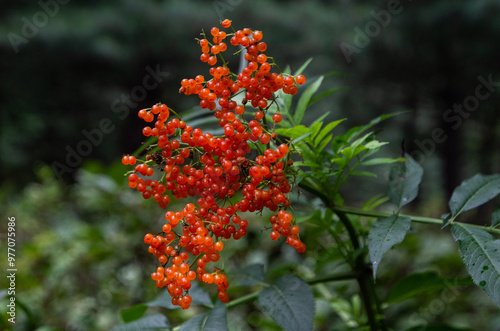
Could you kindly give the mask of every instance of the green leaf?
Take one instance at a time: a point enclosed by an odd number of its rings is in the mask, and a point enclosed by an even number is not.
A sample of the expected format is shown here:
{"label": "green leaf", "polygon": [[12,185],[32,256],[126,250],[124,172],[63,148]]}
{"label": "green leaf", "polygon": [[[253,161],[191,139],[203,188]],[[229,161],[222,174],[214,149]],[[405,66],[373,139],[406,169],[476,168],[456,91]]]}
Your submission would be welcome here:
{"label": "green leaf", "polygon": [[311,129],[303,125],[298,125],[292,128],[279,128],[275,130],[276,133],[283,136],[296,139],[303,135],[311,132]]}
{"label": "green leaf", "polygon": [[361,208],[361,209],[366,210],[371,210],[384,203],[388,201],[389,199],[388,197],[383,195],[384,194],[377,194],[365,202]]}
{"label": "green leaf", "polygon": [[372,262],[374,279],[376,277],[376,272],[381,261],[386,252],[395,245],[403,241],[411,225],[411,220],[409,217],[396,215],[390,215],[392,216],[377,219],[375,224],[370,231],[368,238],[368,244],[370,260]]}
{"label": "green leaf", "polygon": [[346,166],[346,161],[342,158],[335,158],[334,157],[333,162],[338,164],[340,168],[341,167],[342,168]]}
{"label": "green leaf", "polygon": [[376,140],[374,140],[369,142],[364,145],[367,149],[375,149],[383,146],[389,143],[387,142],[380,142]]}
{"label": "green leaf", "polygon": [[298,76],[296,75],[302,74],[302,73],[307,67],[313,59],[311,56],[310,58],[306,60],[304,64],[294,73],[294,76]]}
{"label": "green leaf", "polygon": [[499,223],[500,225],[500,208],[499,206],[492,214],[491,219],[492,227],[496,227]]}
{"label": "green leaf", "polygon": [[301,95],[297,104],[297,106],[295,110],[294,117],[293,117],[296,124],[300,124],[303,118],[306,109],[309,102],[313,95],[319,88],[321,84],[324,77],[320,76],[316,81],[309,85],[306,89]]}
{"label": "green leaf", "polygon": [[214,307],[214,308],[203,314],[198,315],[191,319],[181,325],[180,331],[223,331],[228,330],[227,321],[227,316],[226,305],[219,300],[218,299]]}
{"label": "green leaf", "polygon": [[371,132],[367,134],[351,143],[351,148],[354,149],[355,149],[360,145],[369,137],[374,134]]}
{"label": "green leaf", "polygon": [[314,139],[314,147],[317,147],[318,145],[323,139],[329,133],[337,126],[346,119],[344,119],[346,118],[335,121],[329,123],[323,128],[321,130]]}
{"label": "green leaf", "polygon": [[128,323],[132,321],[136,320],[142,317],[147,310],[148,306],[144,304],[138,304],[130,308],[121,310],[121,315],[123,322]]}
{"label": "green leaf", "polygon": [[304,160],[304,164],[308,164],[309,166],[317,168],[321,166],[321,165],[316,162],[316,156],[310,147],[302,141],[301,141],[297,143],[298,139],[294,141],[295,147],[297,150],[301,155],[303,160]]}
{"label": "green leaf", "polygon": [[287,331],[301,331],[312,330],[313,320],[315,309],[315,304],[314,297],[310,288],[304,281],[297,277],[289,274],[287,274],[277,279],[275,283],[261,291],[259,294],[259,302],[267,313],[275,320],[277,324]]}
{"label": "green leaf", "polygon": [[146,330],[169,329],[170,331],[171,327],[167,318],[161,314],[153,314],[155,315],[150,315],[137,320],[133,322],[121,325],[116,326],[112,331],[129,331]]}
{"label": "green leaf", "polygon": [[389,164],[399,162],[404,162],[405,160],[404,158],[400,158],[396,159],[392,158],[375,158],[368,160],[361,163],[361,166],[368,166],[384,164]]}
{"label": "green leaf", "polygon": [[351,175],[356,176],[364,176],[377,178],[377,175],[375,173],[367,171],[355,171],[351,173],[353,174]]}
{"label": "green leaf", "polygon": [[481,229],[475,228],[459,223],[452,224],[452,235],[459,244],[459,251],[468,272],[471,276],[475,284],[482,288],[498,307],[500,307],[500,240],[495,240],[491,234]]}
{"label": "green leaf", "polygon": [[278,97],[277,101],[279,104],[280,105],[280,109],[282,109],[289,119],[291,117],[290,110],[291,105],[292,101],[292,95],[290,94],[286,94],[281,90],[279,91],[278,92]]}
{"label": "green leaf", "polygon": [[261,264],[252,264],[238,271],[239,281],[235,282],[237,286],[249,286],[261,283],[265,281],[264,266]]}
{"label": "green leaf", "polygon": [[332,140],[333,136],[334,135],[330,134],[324,139],[322,141],[316,148],[317,153],[318,152],[321,152],[329,143]]}
{"label": "green leaf", "polygon": [[[446,288],[451,289],[455,287],[472,285],[473,283],[470,277],[464,278],[445,278],[441,277],[434,271],[426,271],[428,272],[417,273],[409,275],[396,284],[391,290],[386,300],[387,303],[394,303],[403,301],[419,295],[425,293],[438,291]],[[458,290],[451,290],[454,295],[457,295]]]}
{"label": "green leaf", "polygon": [[314,138],[319,132],[322,126],[323,122],[316,122],[311,125],[310,124],[310,129],[312,133],[311,138],[311,145]]}
{"label": "green leaf", "polygon": [[319,122],[323,122],[323,121],[326,117],[330,115],[331,112],[327,111],[328,112],[325,112],[320,116],[313,121],[311,125],[312,125]]}
{"label": "green leaf", "polygon": [[406,162],[403,164],[396,164],[391,170],[389,176],[388,191],[388,195],[392,203],[396,205],[398,209],[414,200],[418,193],[418,187],[421,181],[423,173],[423,168],[409,155],[405,154]]}
{"label": "green leaf", "polygon": [[475,176],[465,181],[459,186],[454,191],[449,202],[449,205],[452,215],[449,221],[451,223],[461,213],[479,206],[487,202],[497,196],[500,192],[500,174],[486,176],[481,174],[476,174]]}
{"label": "green leaf", "polygon": [[398,112],[387,114],[381,115],[371,120],[368,124],[361,126],[355,127],[349,130],[345,135],[346,138],[348,142],[350,142],[367,130],[385,120],[398,115],[403,114],[409,112],[407,111],[400,111],[402,112]]}
{"label": "green leaf", "polygon": [[309,222],[314,220],[317,219],[321,219],[322,215],[321,211],[320,210],[316,210],[311,214],[297,216],[295,220],[297,224],[298,223]]}

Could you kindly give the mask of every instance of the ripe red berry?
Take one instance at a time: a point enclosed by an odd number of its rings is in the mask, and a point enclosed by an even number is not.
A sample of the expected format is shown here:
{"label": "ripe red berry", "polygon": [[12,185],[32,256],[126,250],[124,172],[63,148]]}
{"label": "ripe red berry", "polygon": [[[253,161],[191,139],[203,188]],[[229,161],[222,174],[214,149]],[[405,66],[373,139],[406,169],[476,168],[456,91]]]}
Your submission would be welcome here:
{"label": "ripe red berry", "polygon": [[299,76],[296,76],[295,80],[297,84],[301,85],[305,83],[306,81],[306,80],[305,76],[301,75],[297,75]]}

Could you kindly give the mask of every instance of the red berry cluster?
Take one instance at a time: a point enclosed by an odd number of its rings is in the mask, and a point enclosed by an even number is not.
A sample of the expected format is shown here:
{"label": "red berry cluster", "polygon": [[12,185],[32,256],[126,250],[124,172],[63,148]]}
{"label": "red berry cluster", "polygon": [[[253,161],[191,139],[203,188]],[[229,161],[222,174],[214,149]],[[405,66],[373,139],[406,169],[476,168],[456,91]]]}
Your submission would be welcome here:
{"label": "red berry cluster", "polygon": [[[224,271],[213,267],[207,272],[207,264],[220,261],[219,253],[224,247],[223,241],[232,238],[237,240],[247,234],[248,221],[239,216],[238,212],[261,211],[265,208],[278,213],[270,218],[272,226],[271,239],[276,240],[281,236],[286,237],[286,242],[300,253],[305,252],[306,246],[299,238],[299,229],[290,213],[285,210],[291,205],[288,196],[292,189],[289,179],[294,176],[290,168],[292,163],[289,146],[280,142],[277,136],[267,125],[266,114],[276,98],[274,92],[281,90],[286,93],[295,94],[298,90],[296,84],[303,84],[306,80],[301,74],[296,77],[269,72],[277,65],[268,62],[269,58],[263,53],[267,48],[261,31],[253,31],[247,28],[227,33],[215,27],[211,29],[212,43],[204,35],[199,41],[202,51],[201,60],[211,66],[209,72],[211,79],[207,81],[202,75],[182,80],[180,92],[187,95],[198,94],[201,108],[212,110],[224,132],[223,136],[215,136],[198,128],[189,126],[164,104],[157,104],[148,109],[140,110],[138,116],[147,122],[154,123],[154,127],[146,126],[142,132],[145,137],[155,137],[155,144],[151,145],[145,158],[136,165],[136,157],[123,156],[122,163],[135,166],[128,176],[129,186],[140,192],[145,199],[153,198],[161,208],[166,208],[171,199],[167,192],[177,199],[196,197],[196,203],[187,203],[182,211],[169,211],[165,213],[166,222],[158,235],[147,234],[144,239],[150,253],[156,257],[161,265],[151,276],[158,288],[167,287],[174,304],[188,309],[192,300],[188,293],[194,279],[210,284],[217,284],[218,298],[223,302],[230,300],[226,292],[229,285]],[[240,74],[231,73],[221,54],[227,50],[224,40],[229,37],[232,46],[241,45],[246,51],[245,58],[247,65]],[[249,101],[256,110],[251,120],[245,119],[245,104]],[[279,112],[270,116],[275,124],[281,122],[282,116]],[[223,20],[222,28],[231,28],[231,21]],[[244,99],[238,103],[235,96],[244,93]],[[216,66],[218,56],[223,62],[223,66]],[[169,119],[171,112],[177,116]]]}

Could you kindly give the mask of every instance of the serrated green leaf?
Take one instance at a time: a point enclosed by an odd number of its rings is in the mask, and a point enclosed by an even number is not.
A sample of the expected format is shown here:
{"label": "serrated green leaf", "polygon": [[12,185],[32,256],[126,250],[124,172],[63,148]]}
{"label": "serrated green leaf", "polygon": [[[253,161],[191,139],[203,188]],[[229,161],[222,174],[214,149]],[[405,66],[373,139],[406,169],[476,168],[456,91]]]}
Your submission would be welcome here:
{"label": "serrated green leaf", "polygon": [[452,212],[450,223],[461,213],[479,206],[496,197],[500,192],[500,174],[486,176],[481,174],[477,174],[469,179],[464,181],[461,185],[456,188],[453,193],[449,202],[450,211]]}
{"label": "serrated green leaf", "polygon": [[310,288],[303,280],[293,275],[288,274],[277,279],[275,283],[261,291],[259,294],[259,302],[263,307],[266,313],[275,320],[277,324],[287,331],[301,331],[312,330],[313,320],[315,309],[315,304],[314,297]]}
{"label": "serrated green leaf", "polygon": [[388,191],[388,195],[392,203],[396,205],[398,209],[414,200],[418,194],[418,187],[421,181],[423,173],[423,168],[409,155],[405,154],[406,162],[403,164],[396,164],[391,170],[389,176]]}
{"label": "serrated green leaf", "polygon": [[369,142],[364,145],[367,149],[375,149],[385,145],[389,143],[387,142],[380,142],[376,140],[374,140]]}
{"label": "serrated green leaf", "polygon": [[377,200],[373,202],[373,203],[366,207],[366,210],[371,210],[379,206],[380,205],[384,204],[385,202],[389,201],[389,197],[385,196]]}
{"label": "serrated green leaf", "polygon": [[411,225],[411,220],[409,217],[396,215],[392,215],[388,217],[377,219],[369,234],[368,239],[369,256],[373,267],[373,275],[376,279],[376,272],[381,261],[386,252],[395,245],[403,241]]}
{"label": "serrated green leaf", "polygon": [[383,198],[387,198],[382,194],[378,194],[374,196],[366,201],[361,208],[361,209],[366,210],[374,209],[371,207],[373,203],[379,199]]}
{"label": "serrated green leaf", "polygon": [[312,135],[311,136],[311,144],[316,136],[319,132],[321,128],[323,123],[321,122],[314,122],[310,127]]}
{"label": "serrated green leaf", "polygon": [[353,151],[353,156],[355,156],[362,152],[363,151],[367,150],[367,149],[364,145],[360,145],[356,147]]}
{"label": "serrated green leaf", "polygon": [[292,128],[279,128],[275,130],[276,133],[283,136],[296,139],[303,135],[311,132],[311,129],[303,125],[299,125]]}
{"label": "serrated green leaf", "polygon": [[300,142],[311,135],[312,135],[312,132],[311,132],[304,134],[301,136],[293,140],[293,143],[296,144]]}
{"label": "serrated green leaf", "polygon": [[371,132],[367,134],[351,143],[351,145],[350,145],[352,149],[356,149],[359,146],[369,137],[373,135],[373,132]]}
{"label": "serrated green leaf", "polygon": [[305,111],[310,100],[314,94],[319,88],[320,87],[324,77],[320,76],[316,81],[309,85],[306,89],[301,95],[297,104],[293,117],[296,124],[300,124],[303,118]]}
{"label": "serrated green leaf", "polygon": [[330,113],[329,111],[322,114],[322,115],[314,120],[311,125],[316,123],[321,122],[329,115],[330,115],[331,111]]}
{"label": "serrated green leaf", "polygon": [[279,102],[280,106],[281,109],[286,113],[287,117],[291,118],[290,109],[292,101],[292,96],[293,95],[284,93],[282,90],[279,90],[278,93],[278,97],[277,102]]}
{"label": "serrated green leaf", "polygon": [[236,283],[237,286],[249,286],[262,283],[265,280],[264,267],[262,264],[252,264],[238,271],[238,279],[239,279]]}
{"label": "serrated green leaf", "polygon": [[353,174],[351,175],[356,176],[364,176],[377,178],[377,175],[374,173],[367,171],[355,171],[351,173]]}
{"label": "serrated green leaf", "polygon": [[316,148],[319,144],[328,133],[329,133],[337,126],[346,119],[344,119],[346,118],[335,121],[329,123],[323,128],[321,130],[314,139],[314,145]]}
{"label": "serrated green leaf", "polygon": [[342,158],[335,158],[334,157],[333,162],[339,165],[340,168],[345,167],[346,163],[346,161]]}
{"label": "serrated green leaf", "polygon": [[303,72],[307,67],[313,59],[311,56],[310,58],[306,60],[304,64],[294,73],[294,76],[296,76],[303,73]]}
{"label": "serrated green leaf", "polygon": [[316,151],[319,152],[323,151],[323,150],[329,143],[332,140],[333,136],[332,134],[331,134],[321,141],[321,143],[316,147]]}
{"label": "serrated green leaf", "polygon": [[316,210],[311,214],[303,215],[296,217],[295,221],[298,223],[308,222],[314,219],[320,219],[322,215],[320,210]]}
{"label": "serrated green leaf", "polygon": [[461,223],[454,223],[452,226],[452,235],[459,244],[459,251],[468,272],[471,276],[475,284],[485,291],[497,306],[500,307],[500,240],[495,240],[491,234],[481,229],[471,227]]}
{"label": "serrated green leaf", "polygon": [[372,127],[389,118],[402,114],[409,112],[407,111],[400,111],[402,112],[398,112],[387,114],[381,115],[373,119],[367,124],[362,126],[358,126],[351,129],[345,134],[345,137],[348,142],[351,142],[357,137]]}
{"label": "serrated green leaf", "polygon": [[180,331],[223,331],[228,330],[227,321],[227,314],[226,305],[219,300],[215,303],[214,308],[203,314],[198,315],[191,319],[181,325]]}
{"label": "serrated green leaf", "polygon": [[384,164],[390,164],[398,162],[403,162],[406,160],[403,158],[394,159],[392,158],[374,158],[369,160],[368,160],[361,163],[361,166],[368,166]]}
{"label": "serrated green leaf", "polygon": [[353,157],[353,152],[351,147],[345,147],[342,151],[343,156],[346,161],[349,160]]}
{"label": "serrated green leaf", "polygon": [[121,310],[121,317],[123,322],[128,323],[136,320],[142,317],[147,310],[148,306],[144,304],[138,304],[130,308]]}
{"label": "serrated green leaf", "polygon": [[492,227],[496,227],[499,223],[500,225],[500,208],[497,208],[492,214],[491,219]]}
{"label": "serrated green leaf", "polygon": [[130,331],[145,330],[170,329],[171,327],[167,319],[164,315],[160,314],[153,314],[155,315],[150,315],[137,320],[133,322],[117,326],[113,328],[113,331]]}
{"label": "serrated green leaf", "polygon": [[309,146],[302,141],[299,141],[298,139],[294,141],[294,145],[297,150],[301,155],[302,159],[303,159],[305,164],[312,164],[314,168],[315,167],[320,167],[321,165],[316,162],[316,156],[313,152]]}
{"label": "serrated green leaf", "polygon": [[[473,281],[470,277],[464,278],[445,278],[441,277],[434,271],[428,271],[426,272],[412,274],[407,276],[397,283],[391,290],[386,300],[389,304],[403,301],[419,295],[423,293],[435,292],[446,288],[451,289],[455,287],[472,285]],[[455,289],[452,293],[456,293]]]}

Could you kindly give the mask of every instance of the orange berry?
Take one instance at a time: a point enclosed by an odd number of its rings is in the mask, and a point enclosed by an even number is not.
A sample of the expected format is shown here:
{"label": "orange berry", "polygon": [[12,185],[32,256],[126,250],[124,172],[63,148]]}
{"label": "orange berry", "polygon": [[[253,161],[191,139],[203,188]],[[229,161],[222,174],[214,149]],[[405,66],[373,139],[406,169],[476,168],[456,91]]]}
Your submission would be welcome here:
{"label": "orange berry", "polygon": [[295,79],[297,83],[297,84],[301,85],[305,83],[306,81],[306,80],[305,76],[301,75],[298,75]]}

